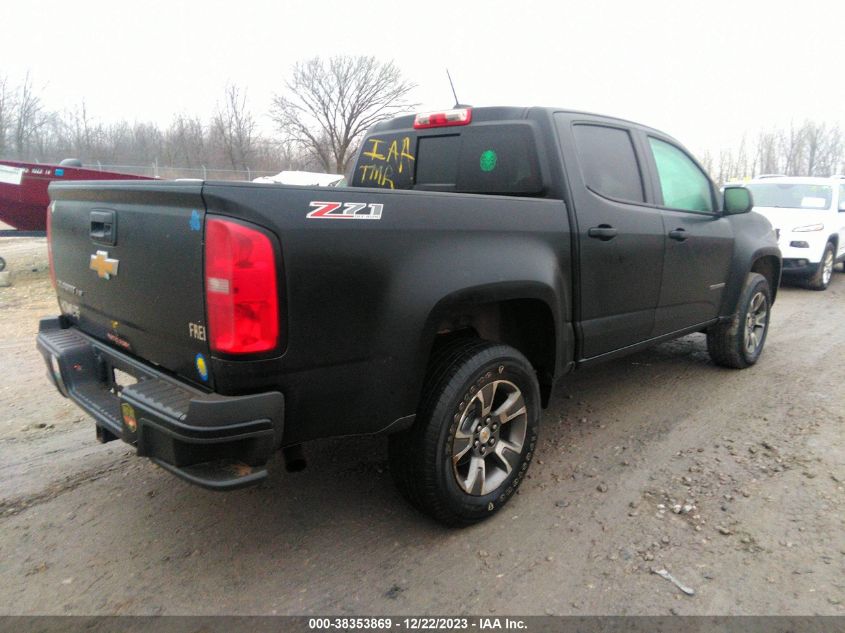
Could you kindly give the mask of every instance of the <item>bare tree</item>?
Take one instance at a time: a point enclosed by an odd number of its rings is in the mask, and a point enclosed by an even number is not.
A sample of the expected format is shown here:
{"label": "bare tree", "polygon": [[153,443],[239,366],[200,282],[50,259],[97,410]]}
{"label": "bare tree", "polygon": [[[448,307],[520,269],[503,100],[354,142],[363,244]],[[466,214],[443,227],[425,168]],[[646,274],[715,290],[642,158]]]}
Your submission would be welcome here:
{"label": "bare tree", "polygon": [[814,159],[811,175],[820,175],[824,176],[843,172],[845,159],[845,149],[841,129],[837,126],[828,126],[824,124],[818,125],[814,124],[816,128],[824,131],[820,138],[812,142],[818,144],[817,155]]}
{"label": "bare tree", "polygon": [[254,119],[248,110],[246,92],[242,96],[239,88],[235,85],[227,85],[225,92],[225,100],[222,107],[218,107],[213,119],[213,129],[217,137],[217,141],[232,169],[247,169],[254,149],[255,133],[256,124]]}
{"label": "bare tree", "polygon": [[737,153],[735,165],[735,173],[733,174],[735,178],[743,178],[752,176],[756,166],[756,161],[752,157],[755,152],[749,152],[748,147],[747,138],[743,133]]}
{"label": "bare tree", "polygon": [[[63,123],[59,114],[51,111],[44,111],[41,115],[38,132],[30,138],[28,153],[35,156],[40,157],[39,160],[49,161],[53,155],[60,147],[56,140],[63,138],[61,131]],[[64,157],[67,157],[67,153],[64,153]]]}
{"label": "bare tree", "polygon": [[845,140],[840,129],[836,126],[832,131],[825,155],[827,170],[830,173],[845,174]]}
{"label": "bare tree", "polygon": [[0,75],[0,157],[4,156],[10,151],[9,144],[9,136],[12,128],[13,112],[15,109],[14,94],[9,86],[7,77],[4,75]]}
{"label": "bare tree", "polygon": [[34,91],[31,79],[28,72],[18,93],[14,115],[13,132],[14,149],[19,157],[24,156],[28,149],[30,141],[39,133],[46,122],[40,97]]}
{"label": "bare tree", "polygon": [[780,150],[782,158],[782,172],[788,175],[807,175],[801,174],[804,160],[804,156],[806,145],[806,126],[797,127],[791,122],[789,129],[781,132],[780,139]]}
{"label": "bare tree", "polygon": [[711,177],[711,178],[716,179],[716,167],[715,162],[713,156],[709,150],[705,150],[700,158],[700,162],[702,166],[705,170]]}
{"label": "bare tree", "polygon": [[123,163],[136,164],[140,161],[136,147],[136,141],[133,128],[126,120],[110,124],[103,129],[102,140],[102,146],[94,158],[107,164],[119,164]]}
{"label": "bare tree", "polygon": [[290,169],[305,170],[309,169],[309,157],[300,152],[296,143],[288,139],[284,139],[275,143],[275,150],[279,160],[279,169]]}
{"label": "bare tree", "polygon": [[113,151],[114,145],[105,139],[105,132],[101,124],[97,124],[89,117],[87,104],[83,101],[81,105],[65,116],[70,145],[69,149],[72,153],[74,158],[78,158],[82,160],[88,160],[103,153],[104,147],[109,147]]}
{"label": "bare tree", "polygon": [[806,149],[806,158],[805,171],[806,175],[813,176],[818,175],[817,170],[819,169],[820,155],[823,150],[823,146],[827,132],[826,125],[813,122],[806,122],[803,127],[804,131],[804,142]]}
{"label": "bare tree", "polygon": [[778,173],[779,169],[778,143],[777,141],[778,133],[773,131],[759,133],[757,141],[757,163],[760,173],[765,174],[771,174]]}
{"label": "bare tree", "polygon": [[140,123],[136,122],[132,128],[132,132],[133,150],[138,159],[145,163],[157,162],[162,153],[164,142],[164,136],[161,130],[153,123]]}
{"label": "bare tree", "polygon": [[703,163],[716,181],[721,183],[745,179],[754,175],[758,161],[755,149],[749,150],[747,140],[744,134],[737,148],[726,148],[719,151],[717,163],[709,152],[704,153],[708,162]]}
{"label": "bare tree", "polygon": [[274,96],[271,114],[280,131],[314,158],[326,172],[345,173],[363,135],[374,123],[414,107],[406,98],[416,85],[405,79],[393,62],[384,63],[371,56],[337,56],[325,61],[318,57],[295,64],[290,79],[286,82],[287,93]]}
{"label": "bare tree", "polygon": [[182,114],[175,116],[166,134],[166,150],[170,164],[180,164],[186,167],[197,167],[208,163],[207,145],[208,141],[204,127],[200,119]]}

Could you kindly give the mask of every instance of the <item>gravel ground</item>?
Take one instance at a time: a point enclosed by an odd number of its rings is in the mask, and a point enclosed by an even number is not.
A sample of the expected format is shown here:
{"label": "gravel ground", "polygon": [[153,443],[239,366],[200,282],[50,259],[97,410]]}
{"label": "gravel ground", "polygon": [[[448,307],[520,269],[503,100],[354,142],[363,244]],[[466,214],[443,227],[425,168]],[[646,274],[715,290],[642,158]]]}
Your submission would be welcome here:
{"label": "gravel ground", "polygon": [[[0,614],[647,614],[845,614],[845,390],[844,274],[837,273],[827,293],[784,287],[775,306],[766,351],[757,366],[741,372],[717,368],[708,359],[703,335],[694,335],[571,377],[559,386],[542,422],[541,440],[530,474],[516,498],[494,519],[463,531],[442,529],[408,507],[393,489],[386,465],[386,442],[379,438],[316,442],[308,447],[309,469],[290,475],[276,462],[268,482],[257,488],[222,495],[191,487],[139,457],[120,442],[96,445],[92,421],[52,389],[33,343],[39,317],[57,312],[48,277],[44,239],[0,239],[0,251],[14,273],[14,286],[0,289],[0,509]],[[691,597],[652,571],[663,568],[696,593]]]}

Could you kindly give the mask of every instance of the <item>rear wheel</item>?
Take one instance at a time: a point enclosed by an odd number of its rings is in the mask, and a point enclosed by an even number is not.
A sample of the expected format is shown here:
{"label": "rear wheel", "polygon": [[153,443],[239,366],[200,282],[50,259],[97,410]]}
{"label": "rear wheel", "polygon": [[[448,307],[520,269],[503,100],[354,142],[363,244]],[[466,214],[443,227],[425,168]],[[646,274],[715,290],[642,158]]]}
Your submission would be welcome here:
{"label": "rear wheel", "polygon": [[815,290],[825,290],[828,286],[831,280],[835,263],[835,252],[834,245],[828,242],[816,272],[810,277],[807,283],[808,287]]}
{"label": "rear wheel", "polygon": [[771,292],[767,279],[760,274],[749,273],[739,299],[737,311],[731,321],[711,326],[707,332],[707,345],[710,356],[716,364],[733,368],[745,368],[756,363],[762,352],[769,326],[771,299]]}
{"label": "rear wheel", "polygon": [[490,517],[509,500],[522,481],[535,449],[540,413],[539,389],[535,373],[526,358],[512,347],[472,339],[464,339],[451,342],[435,353],[428,374],[421,403],[414,426],[410,430],[390,436],[390,469],[398,488],[413,505],[442,523],[455,526],[468,525]]}

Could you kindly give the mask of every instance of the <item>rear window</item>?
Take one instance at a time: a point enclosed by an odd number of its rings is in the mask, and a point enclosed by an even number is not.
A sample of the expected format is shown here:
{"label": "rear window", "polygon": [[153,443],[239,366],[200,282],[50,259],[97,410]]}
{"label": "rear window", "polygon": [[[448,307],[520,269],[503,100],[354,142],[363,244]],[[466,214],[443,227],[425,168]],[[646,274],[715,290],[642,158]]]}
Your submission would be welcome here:
{"label": "rear window", "polygon": [[440,189],[454,191],[458,166],[458,156],[460,151],[461,141],[459,135],[451,135],[447,136],[433,136],[420,138],[418,142],[418,155],[420,159],[417,165],[415,180],[417,184],[427,185],[429,189]]}
{"label": "rear window", "polygon": [[358,159],[352,185],[356,186],[457,192],[514,195],[539,195],[544,189],[533,130],[528,124],[497,124],[465,128],[456,133],[455,128],[444,129],[442,134],[418,136],[414,133],[377,136],[367,138]]}
{"label": "rear window", "polygon": [[814,210],[829,209],[831,205],[833,192],[831,186],[799,183],[754,183],[745,185],[752,192],[755,206],[762,207],[775,207]]}

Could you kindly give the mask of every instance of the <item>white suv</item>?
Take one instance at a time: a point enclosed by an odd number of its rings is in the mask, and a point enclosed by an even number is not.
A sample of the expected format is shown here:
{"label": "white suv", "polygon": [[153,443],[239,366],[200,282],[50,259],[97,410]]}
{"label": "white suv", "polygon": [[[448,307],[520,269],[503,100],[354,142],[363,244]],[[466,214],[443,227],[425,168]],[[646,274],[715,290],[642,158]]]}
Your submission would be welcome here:
{"label": "white suv", "polygon": [[763,176],[742,184],[752,191],[755,211],[766,217],[777,231],[779,244],[783,258],[783,277],[797,277],[805,280],[808,287],[818,290],[825,290],[830,283],[835,262],[845,261],[845,176],[836,176],[828,178],[809,177]]}

